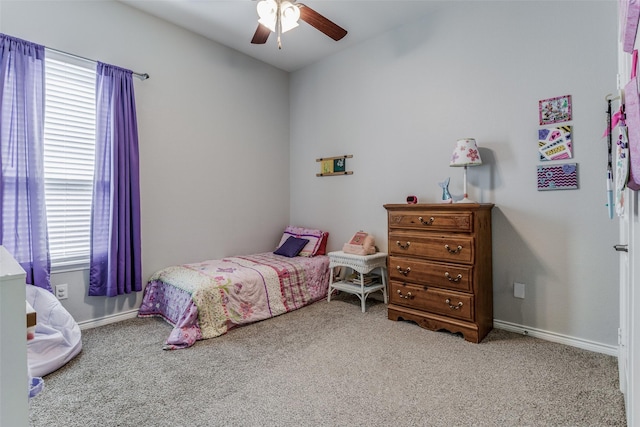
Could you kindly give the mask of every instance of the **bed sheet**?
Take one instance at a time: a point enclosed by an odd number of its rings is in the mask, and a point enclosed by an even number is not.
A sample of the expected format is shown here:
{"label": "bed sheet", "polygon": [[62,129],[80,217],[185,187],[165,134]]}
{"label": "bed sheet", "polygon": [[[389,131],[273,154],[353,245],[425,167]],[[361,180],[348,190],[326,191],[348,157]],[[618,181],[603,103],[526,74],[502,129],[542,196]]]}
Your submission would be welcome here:
{"label": "bed sheet", "polygon": [[170,267],[158,271],[149,279],[138,314],[139,318],[160,316],[174,327],[163,348],[168,349],[188,348],[198,340],[220,336],[234,327],[262,320],[295,310],[326,297],[329,279],[329,260],[327,256],[289,258],[269,253],[232,257]]}

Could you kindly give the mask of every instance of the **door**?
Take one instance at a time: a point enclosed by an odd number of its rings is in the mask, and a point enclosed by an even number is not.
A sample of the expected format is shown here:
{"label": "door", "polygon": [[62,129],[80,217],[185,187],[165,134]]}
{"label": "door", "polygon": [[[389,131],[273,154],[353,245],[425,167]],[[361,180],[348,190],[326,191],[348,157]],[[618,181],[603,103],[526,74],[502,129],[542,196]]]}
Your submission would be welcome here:
{"label": "door", "polygon": [[[640,250],[640,228],[638,212],[638,192],[625,189],[625,212],[619,219],[619,242],[613,248],[619,252],[619,304],[620,320],[618,334],[619,351],[618,358],[620,389],[624,395],[627,420],[629,426],[634,425],[634,420],[640,417],[637,413],[640,409],[640,359],[640,326],[640,290],[637,285],[640,280],[640,275],[636,267],[640,267]],[[631,55],[624,53],[620,47],[619,52],[619,67],[618,85],[620,90],[629,81],[631,62]]]}
{"label": "door", "polygon": [[631,325],[630,322],[630,300],[630,286],[631,264],[629,258],[629,243],[631,235],[630,230],[631,221],[629,221],[630,214],[634,211],[632,206],[633,202],[633,194],[630,190],[626,190],[627,196],[627,204],[624,215],[619,218],[619,243],[613,248],[619,252],[619,267],[620,271],[619,276],[620,281],[619,286],[620,324],[618,332],[619,355],[618,356],[619,378],[620,388],[625,396],[626,407],[629,408],[628,402],[629,374],[629,333]]}

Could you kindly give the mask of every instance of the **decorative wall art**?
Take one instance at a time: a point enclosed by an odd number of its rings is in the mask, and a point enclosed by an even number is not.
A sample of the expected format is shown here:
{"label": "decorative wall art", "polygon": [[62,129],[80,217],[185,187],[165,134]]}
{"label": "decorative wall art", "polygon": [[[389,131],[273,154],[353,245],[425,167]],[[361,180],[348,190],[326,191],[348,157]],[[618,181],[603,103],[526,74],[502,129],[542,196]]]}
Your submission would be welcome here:
{"label": "decorative wall art", "polygon": [[578,189],[577,163],[568,163],[566,164],[548,165],[541,165],[537,167],[537,177],[538,181],[537,186],[539,191],[552,190]]}
{"label": "decorative wall art", "polygon": [[540,161],[544,161],[570,159],[573,157],[572,144],[572,125],[558,127],[538,130],[538,149],[540,157]]}
{"label": "decorative wall art", "polygon": [[539,100],[539,125],[546,125],[561,122],[570,121],[572,118],[572,110],[571,95],[567,95],[543,100]]}
{"label": "decorative wall art", "polygon": [[345,155],[341,156],[322,158],[316,159],[316,162],[320,162],[321,172],[315,175],[319,177],[324,176],[347,175],[353,174],[353,171],[346,171],[346,159],[354,157],[352,155]]}

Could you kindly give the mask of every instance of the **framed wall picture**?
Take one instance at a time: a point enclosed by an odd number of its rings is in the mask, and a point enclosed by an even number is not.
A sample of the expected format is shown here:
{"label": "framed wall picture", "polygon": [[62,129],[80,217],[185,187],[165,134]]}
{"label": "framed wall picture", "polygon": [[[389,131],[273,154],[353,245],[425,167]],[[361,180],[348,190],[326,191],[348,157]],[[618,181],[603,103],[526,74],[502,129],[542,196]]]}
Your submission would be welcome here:
{"label": "framed wall picture", "polygon": [[539,161],[545,161],[571,159],[573,155],[572,126],[561,126],[553,128],[543,129],[538,129],[538,143]]}
{"label": "framed wall picture", "polygon": [[561,122],[570,121],[572,118],[572,109],[571,94],[558,97],[552,98],[539,101],[539,121],[540,125],[546,125]]}
{"label": "framed wall picture", "polygon": [[546,165],[541,165],[537,167],[537,178],[538,180],[537,187],[539,191],[554,190],[578,189],[577,163],[568,163],[566,164]]}

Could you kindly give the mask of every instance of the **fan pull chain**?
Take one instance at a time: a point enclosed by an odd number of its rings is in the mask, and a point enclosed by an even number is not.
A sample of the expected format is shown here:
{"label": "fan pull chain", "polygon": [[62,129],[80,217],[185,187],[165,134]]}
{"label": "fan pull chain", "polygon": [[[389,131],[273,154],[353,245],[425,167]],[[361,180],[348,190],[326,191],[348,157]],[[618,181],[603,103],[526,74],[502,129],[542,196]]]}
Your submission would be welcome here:
{"label": "fan pull chain", "polygon": [[281,6],[281,1],[278,0],[277,3],[276,23],[277,37],[277,45],[279,50],[283,49],[282,48],[281,39],[282,30],[281,13],[282,13]]}

